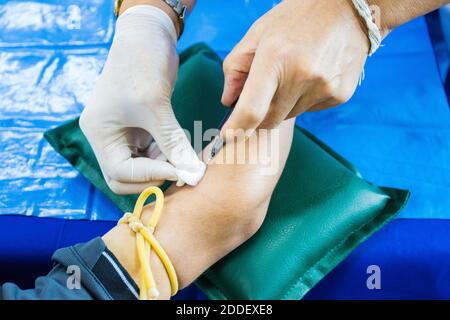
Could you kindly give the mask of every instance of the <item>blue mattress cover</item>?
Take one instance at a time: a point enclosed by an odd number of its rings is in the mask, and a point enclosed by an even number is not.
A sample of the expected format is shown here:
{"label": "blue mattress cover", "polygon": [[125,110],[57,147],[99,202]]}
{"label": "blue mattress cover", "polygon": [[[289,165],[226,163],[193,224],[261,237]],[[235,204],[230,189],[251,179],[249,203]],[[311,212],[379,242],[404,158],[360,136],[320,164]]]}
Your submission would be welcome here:
{"label": "blue mattress cover", "polygon": [[[97,191],[43,140],[44,131],[78,115],[104,63],[113,34],[114,22],[112,15],[113,0],[36,0],[32,1],[0,1],[0,158],[0,246],[0,282],[15,281],[24,286],[29,286],[36,275],[47,273],[50,266],[49,258],[54,249],[102,235],[115,224],[110,221],[77,221],[77,219],[100,220],[116,220],[121,214],[104,196]],[[448,237],[450,210],[450,113],[439,76],[424,20],[420,18],[398,29],[386,40],[385,45],[367,64],[365,81],[352,100],[345,106],[329,111],[305,115],[298,119],[301,124],[357,165],[365,177],[378,184],[410,189],[414,193],[410,203],[401,215],[404,219],[394,221],[360,247],[309,294],[307,298],[450,298],[448,269],[450,269]],[[188,21],[185,35],[179,45],[180,50],[198,41],[205,41],[224,57],[245,32],[249,25],[278,1],[264,0],[200,0],[196,9]],[[371,291],[366,288],[367,266],[378,264],[382,272],[382,290]],[[199,297],[198,291],[191,288],[180,297]]]}
{"label": "blue mattress cover", "polygon": [[[420,219],[398,219],[390,223],[360,246],[305,297],[309,299],[450,299],[450,249],[448,237],[450,221],[446,220]],[[0,215],[0,284],[10,280],[25,288],[30,287],[37,276],[46,274],[51,268],[50,258],[54,250],[103,235],[115,224],[110,221],[98,221],[72,220]],[[368,276],[367,268],[373,265],[379,266],[381,273],[381,290],[369,290],[366,285]],[[205,298],[194,285],[180,293],[177,297],[194,299]]]}

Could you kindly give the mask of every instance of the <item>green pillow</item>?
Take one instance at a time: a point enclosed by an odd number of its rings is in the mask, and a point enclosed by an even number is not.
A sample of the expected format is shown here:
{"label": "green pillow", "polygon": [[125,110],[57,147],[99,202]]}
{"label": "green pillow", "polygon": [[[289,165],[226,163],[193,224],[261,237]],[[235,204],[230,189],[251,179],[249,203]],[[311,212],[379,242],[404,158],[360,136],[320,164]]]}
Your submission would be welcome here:
{"label": "green pillow", "polygon": [[[265,222],[255,236],[207,270],[196,283],[210,299],[300,299],[363,241],[391,219],[403,206],[410,195],[407,191],[377,187],[365,181],[351,164],[303,129],[296,127],[292,147],[283,173],[272,197]],[[221,61],[207,46],[200,44],[189,49],[181,54],[179,76],[172,100],[175,112],[181,125],[192,133],[195,119],[203,121],[203,130],[218,126],[226,111],[220,102],[223,80]],[[54,148],[60,153],[123,211],[131,211],[137,196],[121,196],[113,194],[106,185],[91,148],[79,128],[77,119],[48,132],[44,135]]]}

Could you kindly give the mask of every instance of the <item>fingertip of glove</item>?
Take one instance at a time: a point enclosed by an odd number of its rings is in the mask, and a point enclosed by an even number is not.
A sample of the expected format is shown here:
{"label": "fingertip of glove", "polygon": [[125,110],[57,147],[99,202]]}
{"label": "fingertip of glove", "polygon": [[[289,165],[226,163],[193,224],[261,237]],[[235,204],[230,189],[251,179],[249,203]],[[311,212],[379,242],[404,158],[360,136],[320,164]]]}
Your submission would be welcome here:
{"label": "fingertip of glove", "polygon": [[195,170],[189,170],[177,169],[178,180],[177,185],[177,186],[181,186],[185,183],[191,186],[196,186],[202,179],[205,173],[206,169],[206,164],[200,161],[199,162],[194,169]]}

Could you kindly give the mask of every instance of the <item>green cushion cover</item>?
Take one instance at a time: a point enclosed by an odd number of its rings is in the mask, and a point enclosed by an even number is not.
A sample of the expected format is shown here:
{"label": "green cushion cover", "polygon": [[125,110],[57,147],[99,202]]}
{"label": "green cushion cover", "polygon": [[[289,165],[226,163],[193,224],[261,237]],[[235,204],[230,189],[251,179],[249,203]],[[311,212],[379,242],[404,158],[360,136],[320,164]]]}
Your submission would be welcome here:
{"label": "green cushion cover", "polygon": [[[352,165],[312,135],[296,126],[291,152],[280,180],[273,194],[265,222],[255,236],[207,270],[196,283],[210,299],[300,299],[364,240],[394,217],[407,201],[410,192],[397,189],[378,187],[364,180]],[[203,131],[218,126],[227,109],[221,105],[220,98],[223,86],[223,77],[221,61],[213,51],[200,43],[181,53],[179,74],[172,100],[175,112],[182,127],[193,133],[195,120],[202,120]],[[137,196],[121,196],[112,193],[105,183],[94,155],[78,124],[78,118],[48,132],[44,135],[50,144],[123,211],[131,211]]]}

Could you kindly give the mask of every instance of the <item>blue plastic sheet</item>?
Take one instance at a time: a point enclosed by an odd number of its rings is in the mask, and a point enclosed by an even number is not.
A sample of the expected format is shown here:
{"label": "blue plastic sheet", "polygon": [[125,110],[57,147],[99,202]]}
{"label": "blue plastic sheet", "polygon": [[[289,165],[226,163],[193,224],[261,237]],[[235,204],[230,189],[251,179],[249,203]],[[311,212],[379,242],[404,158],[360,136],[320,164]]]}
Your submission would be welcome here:
{"label": "blue plastic sheet", "polygon": [[0,156],[3,160],[0,164],[0,214],[14,214],[77,219],[115,219],[119,212],[107,201],[105,214],[98,217],[92,207],[98,196],[84,178],[80,177],[63,158],[56,154],[42,137],[44,131],[78,115],[81,111],[86,98],[92,88],[106,58],[112,35],[114,22],[111,13],[114,1],[96,0],[89,1],[0,1]]}
{"label": "blue plastic sheet", "polygon": [[[118,218],[119,212],[72,169],[70,165],[52,150],[42,137],[44,131],[76,116],[80,113],[106,58],[113,34],[114,22],[112,12],[113,0],[82,1],[78,0],[59,1],[0,1],[0,156],[3,160],[0,164],[0,214],[15,214],[74,219],[113,220]],[[378,184],[407,188],[413,191],[412,200],[402,217],[446,218],[450,216],[450,197],[441,197],[450,193],[450,114],[436,67],[424,20],[419,19],[393,32],[377,55],[369,60],[366,70],[366,79],[354,98],[346,105],[334,110],[303,115],[299,122],[357,165],[368,179]],[[201,1],[188,20],[186,32],[179,45],[180,50],[198,41],[205,41],[224,57],[244,34],[252,22],[274,5],[274,1],[211,1]]]}

